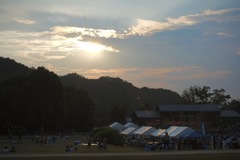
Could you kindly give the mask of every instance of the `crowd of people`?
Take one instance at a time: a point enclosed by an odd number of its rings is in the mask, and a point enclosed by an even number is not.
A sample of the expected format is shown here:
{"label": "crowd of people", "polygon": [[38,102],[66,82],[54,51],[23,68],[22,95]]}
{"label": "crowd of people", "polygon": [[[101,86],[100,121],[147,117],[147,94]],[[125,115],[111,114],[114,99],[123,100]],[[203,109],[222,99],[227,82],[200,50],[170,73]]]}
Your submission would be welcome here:
{"label": "crowd of people", "polygon": [[42,136],[34,135],[32,139],[32,142],[39,143],[40,145],[45,144],[56,143],[57,142],[57,138],[54,136]]}
{"label": "crowd of people", "polygon": [[77,148],[75,148],[71,145],[67,145],[65,149],[65,152],[72,152],[77,151]]}
{"label": "crowd of people", "polygon": [[8,148],[8,146],[5,146],[2,151],[4,153],[15,153],[16,151],[16,150],[15,146],[12,146],[12,148]]}
{"label": "crowd of people", "polygon": [[147,151],[149,150],[154,151],[158,149],[161,151],[168,150],[181,150],[202,149],[235,149],[240,148],[240,136],[220,135],[211,135],[203,137],[188,138],[184,138],[180,137],[179,138],[173,137],[169,137],[167,131],[164,137],[138,137],[130,136],[126,139],[125,143],[132,145],[137,145],[142,147]]}
{"label": "crowd of people", "polygon": [[105,136],[104,138],[100,137],[101,138],[97,138],[97,143],[98,149],[105,149],[106,151],[107,147],[107,139]]}

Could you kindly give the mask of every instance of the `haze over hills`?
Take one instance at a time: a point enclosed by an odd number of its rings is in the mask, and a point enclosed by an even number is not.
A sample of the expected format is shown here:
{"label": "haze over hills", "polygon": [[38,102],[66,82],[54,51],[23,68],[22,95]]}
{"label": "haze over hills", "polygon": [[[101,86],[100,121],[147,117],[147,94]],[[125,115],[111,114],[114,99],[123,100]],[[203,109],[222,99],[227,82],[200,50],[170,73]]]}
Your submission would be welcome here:
{"label": "haze over hills", "polygon": [[[158,104],[174,104],[183,102],[181,96],[177,93],[170,90],[164,89],[152,89],[144,87],[139,89],[129,82],[123,80],[119,78],[105,77],[101,77],[98,79],[87,79],[82,76],[75,73],[71,73],[64,76],[59,76],[63,87],[70,86],[77,88],[81,88],[85,90],[93,101],[95,105],[95,111],[97,116],[110,117],[110,111],[115,107],[123,108],[126,110],[126,114],[130,115],[134,109],[151,109],[155,108]],[[31,69],[22,64],[16,62],[8,58],[4,58],[0,57],[0,81],[5,80],[12,77],[21,76],[25,75],[31,72]]]}

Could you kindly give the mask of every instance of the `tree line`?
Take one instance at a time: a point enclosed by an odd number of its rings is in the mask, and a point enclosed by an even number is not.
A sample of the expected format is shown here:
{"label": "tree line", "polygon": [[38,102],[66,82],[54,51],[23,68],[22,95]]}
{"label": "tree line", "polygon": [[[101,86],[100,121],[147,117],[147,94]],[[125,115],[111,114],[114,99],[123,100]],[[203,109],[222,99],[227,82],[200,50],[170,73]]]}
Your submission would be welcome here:
{"label": "tree line", "polygon": [[[217,104],[224,109],[233,109],[240,113],[240,100],[230,100],[231,96],[227,94],[224,89],[212,89],[208,86],[192,86],[184,90],[181,95],[170,90],[162,89],[156,89],[144,87],[138,88],[127,82],[119,78],[103,77],[95,80],[87,79],[75,73],[60,77],[54,73],[49,71],[43,67],[33,68],[29,68],[20,64],[16,65],[14,60],[0,58],[0,132],[5,131],[8,127],[19,131],[24,129],[29,132],[42,131],[61,131],[65,130],[88,131],[97,126],[107,125],[115,121],[126,123],[126,117],[129,117],[134,110],[151,110],[160,104]],[[16,73],[13,71],[20,72]]]}
{"label": "tree line", "polygon": [[192,86],[187,89],[185,89],[182,93],[183,103],[186,104],[216,104],[220,106],[222,110],[231,109],[237,111],[239,114],[240,112],[240,99],[236,100],[237,99],[232,99],[231,101],[231,96],[228,94],[225,93],[227,92],[223,89],[213,89],[211,92],[211,88],[208,86],[201,86],[203,87],[197,86]]}
{"label": "tree line", "polygon": [[34,132],[38,131],[42,133],[45,131],[63,131],[75,129],[75,130],[90,131],[94,125],[94,104],[87,94],[84,90],[71,87],[63,87],[57,75],[49,71],[43,67],[38,67],[29,74],[20,77],[16,77],[0,82],[0,114],[1,130],[3,131],[7,129],[12,130],[17,130],[20,128],[27,130],[29,132]]}

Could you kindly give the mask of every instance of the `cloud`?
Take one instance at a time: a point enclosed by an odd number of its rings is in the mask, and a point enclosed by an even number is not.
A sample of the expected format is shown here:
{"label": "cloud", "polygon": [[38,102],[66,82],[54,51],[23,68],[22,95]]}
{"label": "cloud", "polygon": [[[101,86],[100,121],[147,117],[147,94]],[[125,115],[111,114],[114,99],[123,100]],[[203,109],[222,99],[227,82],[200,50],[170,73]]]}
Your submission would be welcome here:
{"label": "cloud", "polygon": [[21,24],[30,25],[36,24],[36,22],[32,20],[24,18],[14,18],[13,21],[14,21]]}
{"label": "cloud", "polygon": [[171,24],[162,22],[158,22],[149,20],[138,19],[136,23],[137,23],[136,25],[129,28],[129,35],[144,35],[158,31],[169,30],[171,30],[172,29]]}
{"label": "cloud", "polygon": [[[228,13],[240,10],[240,7],[235,9],[213,10],[206,10],[201,13],[194,14],[183,16],[181,16],[177,18],[168,18],[167,17],[165,21],[157,21],[141,19],[137,19],[135,25],[131,26],[126,30],[103,29],[87,28],[82,27],[66,26],[56,26],[52,27],[50,33],[53,36],[60,38],[75,38],[82,39],[90,37],[101,38],[116,38],[123,39],[129,37],[127,36],[136,35],[141,35],[143,36],[151,34],[155,32],[157,32],[169,30],[175,30],[179,29],[183,27],[191,26],[205,21],[219,21],[224,18],[228,17],[227,14]],[[224,15],[225,13],[225,16],[221,16]]]}
{"label": "cloud", "polygon": [[232,72],[226,71],[206,71],[203,67],[199,66],[184,66],[182,67],[173,67],[169,68],[153,69],[142,69],[141,71],[141,75],[145,77],[155,77],[156,79],[161,78],[167,80],[191,80],[196,79],[215,78],[221,78],[226,76]]}
{"label": "cloud", "polygon": [[225,37],[233,37],[233,35],[229,33],[224,32],[221,32],[217,33],[217,35]]}
{"label": "cloud", "polygon": [[122,33],[116,33],[118,32],[112,29],[105,29],[107,30],[102,29],[86,28],[75,27],[69,26],[55,26],[51,28],[51,34],[54,35],[58,35],[67,38],[77,38],[82,39],[86,37],[90,37],[105,38],[123,38],[124,36],[124,34]]}
{"label": "cloud", "polygon": [[45,61],[53,59],[58,59],[56,60],[62,59],[72,54],[87,52],[119,52],[119,50],[115,49],[111,46],[95,42],[91,42],[90,40],[86,40],[83,38],[78,38],[79,35],[75,36],[70,34],[77,33],[77,35],[81,31],[83,31],[80,36],[89,36],[91,35],[96,36],[98,35],[108,37],[113,33],[109,31],[103,32],[105,31],[97,31],[95,35],[91,28],[89,32],[83,33],[87,30],[82,30],[81,28],[71,27],[57,27],[54,29],[50,29],[49,31],[35,32],[8,31],[0,31],[0,42],[1,48],[12,50],[16,50],[15,51],[19,57],[29,58],[29,59],[37,61]]}
{"label": "cloud", "polygon": [[173,81],[184,80],[204,79],[209,78],[223,78],[232,73],[229,71],[206,71],[205,67],[197,66],[183,66],[181,67],[159,68],[125,68],[103,69],[72,69],[71,72],[75,72],[82,75],[86,76],[88,78],[98,78],[104,76],[116,77],[120,77],[132,81],[134,78],[134,81],[144,79],[159,79],[168,81],[171,80]]}
{"label": "cloud", "polygon": [[227,13],[234,11],[240,10],[239,8],[232,8],[230,9],[216,10],[210,10],[210,9],[208,10],[204,10],[202,14],[199,15],[208,15],[206,16],[213,15],[219,15]]}
{"label": "cloud", "polygon": [[53,71],[58,74],[63,75],[70,73],[76,73],[90,79],[97,79],[104,76],[114,77],[118,77],[124,80],[134,84],[132,85],[139,87],[162,88],[178,88],[180,83],[187,81],[195,81],[218,78],[219,79],[223,79],[229,76],[233,72],[221,70],[213,71],[209,71],[205,68],[200,66],[182,66],[178,67],[160,68],[126,68],[94,69],[74,68],[60,67],[55,66],[51,64],[46,65],[49,70]]}
{"label": "cloud", "polygon": [[238,49],[236,53],[236,55],[240,56],[240,49]]}
{"label": "cloud", "polygon": [[[132,35],[140,35],[144,36],[156,32],[168,30],[174,30],[178,29],[182,27],[190,26],[204,21],[217,20],[221,20],[221,18],[226,18],[228,13],[240,10],[239,7],[235,9],[215,10],[206,10],[201,13],[183,16],[176,18],[168,18],[164,21],[160,22],[149,20],[138,19],[136,25],[131,27],[126,30],[106,29],[94,28],[89,28],[70,26],[54,26],[44,31],[34,32],[8,31],[0,31],[0,44],[2,49],[12,50],[18,54],[19,56],[33,60],[39,61],[56,60],[63,59],[72,54],[78,54],[86,52],[108,52],[115,53],[120,51],[109,45],[97,42],[90,41],[91,39],[106,38],[104,39],[113,38],[120,39],[124,39]],[[24,18],[15,18],[14,20],[15,22],[28,25],[35,24],[36,22],[32,20]],[[228,37],[233,36],[226,32],[219,32],[218,35]],[[149,74],[155,70],[145,70],[145,73],[141,72],[141,74]],[[158,70],[158,72],[163,72],[163,70]],[[235,54],[239,55],[239,51]]]}
{"label": "cloud", "polygon": [[[183,16],[176,18],[167,18],[166,21],[161,22],[149,20],[139,19],[136,20],[136,25],[133,26],[129,28],[129,35],[133,34],[142,35],[146,35],[151,34],[155,32],[158,32],[168,30],[175,30],[180,28],[183,27],[191,26],[205,21],[218,21],[225,20],[228,13],[240,10],[240,8],[234,8],[234,9],[214,10],[206,10],[201,13]],[[235,17],[235,20],[238,20],[238,17]],[[231,17],[230,15],[231,19],[233,19],[232,15]],[[224,17],[223,14],[226,14]]]}
{"label": "cloud", "polygon": [[87,70],[81,69],[72,69],[69,71],[74,72],[75,72],[85,76],[88,78],[94,78],[94,79],[105,76],[116,77],[126,77],[126,76],[131,74],[129,73],[135,72],[139,69],[135,68],[116,68],[114,69],[88,69],[90,70],[86,69]]}
{"label": "cloud", "polygon": [[223,32],[213,32],[215,31],[209,32],[210,31],[206,32],[205,31],[204,35],[209,36],[209,35],[212,36],[210,35],[217,36],[215,35],[222,37],[228,38],[235,37],[235,35],[231,33],[222,31]]}

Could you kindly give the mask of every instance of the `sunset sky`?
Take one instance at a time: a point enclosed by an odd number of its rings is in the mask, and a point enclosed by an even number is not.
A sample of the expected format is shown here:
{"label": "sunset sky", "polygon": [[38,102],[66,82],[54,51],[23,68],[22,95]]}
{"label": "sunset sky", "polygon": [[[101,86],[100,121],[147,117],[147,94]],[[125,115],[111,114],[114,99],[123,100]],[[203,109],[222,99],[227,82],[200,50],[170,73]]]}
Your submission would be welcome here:
{"label": "sunset sky", "polygon": [[179,0],[175,1],[167,0],[47,0],[0,0],[0,57],[8,57],[30,67],[43,66],[59,75],[65,75],[69,73],[77,73],[87,78],[95,79],[103,76],[118,77],[129,82],[138,87],[161,88],[173,90],[181,94],[183,90],[192,86],[208,86],[212,89],[223,89],[235,99],[240,99],[240,0]]}

